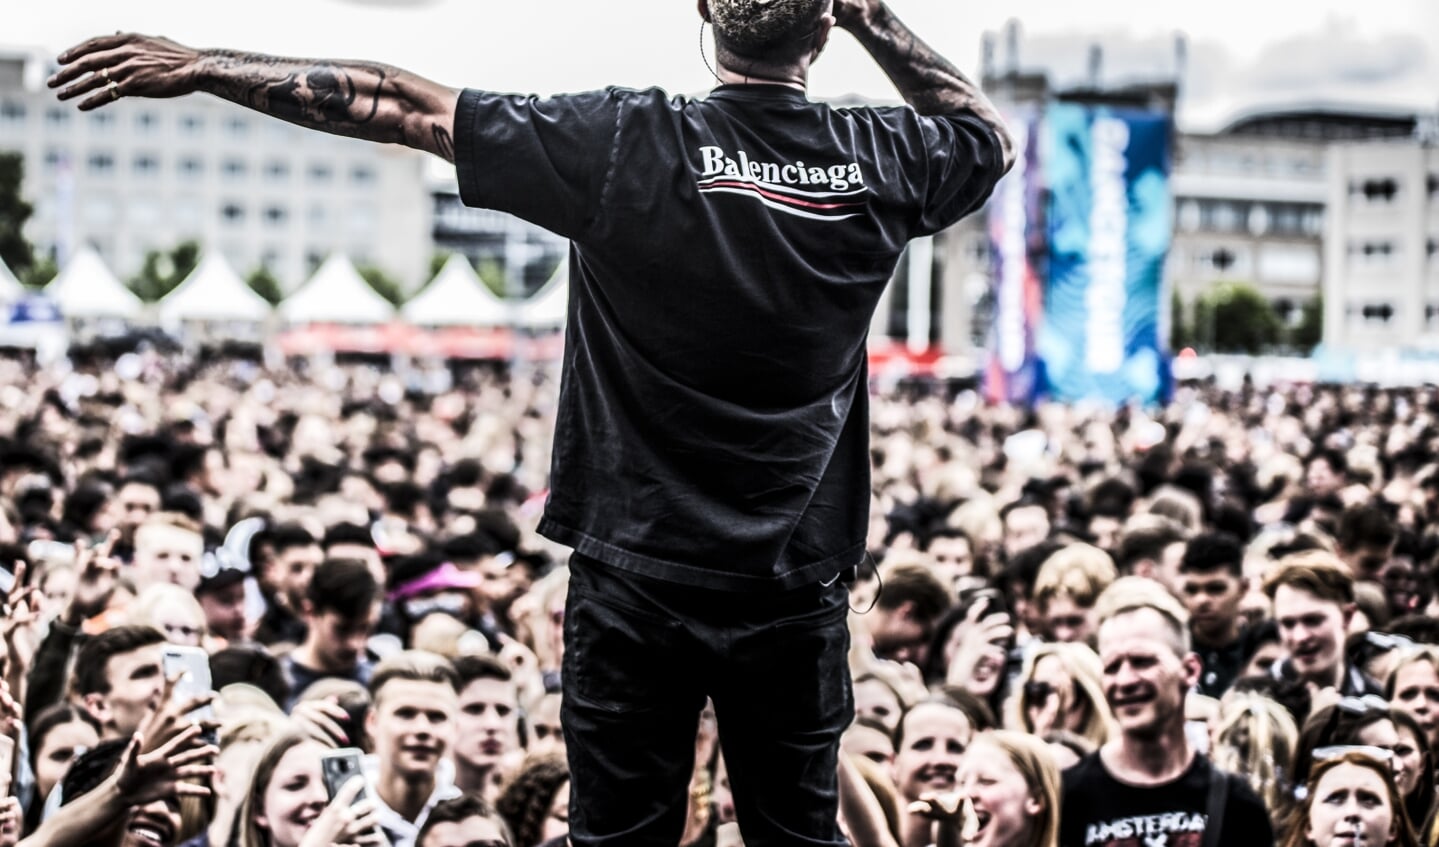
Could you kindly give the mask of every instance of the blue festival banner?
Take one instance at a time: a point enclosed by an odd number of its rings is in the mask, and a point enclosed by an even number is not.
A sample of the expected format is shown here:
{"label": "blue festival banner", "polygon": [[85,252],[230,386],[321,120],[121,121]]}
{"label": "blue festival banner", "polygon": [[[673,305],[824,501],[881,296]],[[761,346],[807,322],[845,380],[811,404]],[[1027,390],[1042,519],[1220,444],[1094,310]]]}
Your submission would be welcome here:
{"label": "blue festival banner", "polygon": [[1171,122],[1168,114],[1061,103],[1049,106],[1045,114],[1042,154],[1050,201],[1048,211],[1048,282],[1038,348],[1045,394],[1056,400],[1071,401],[1085,398],[1120,403],[1135,400],[1146,403],[1164,402],[1171,384],[1161,333],[1164,265],[1171,238],[1170,154]]}
{"label": "blue festival banner", "polygon": [[983,377],[984,395],[989,401],[1030,404],[1041,390],[1036,342],[1043,306],[1043,267],[1047,251],[1044,238],[1043,211],[1044,196],[1040,155],[1040,124],[1034,109],[1006,114],[1004,119],[1014,138],[1017,156],[1014,166],[998,184],[987,206],[990,253],[992,260],[992,297],[994,313],[990,326]]}

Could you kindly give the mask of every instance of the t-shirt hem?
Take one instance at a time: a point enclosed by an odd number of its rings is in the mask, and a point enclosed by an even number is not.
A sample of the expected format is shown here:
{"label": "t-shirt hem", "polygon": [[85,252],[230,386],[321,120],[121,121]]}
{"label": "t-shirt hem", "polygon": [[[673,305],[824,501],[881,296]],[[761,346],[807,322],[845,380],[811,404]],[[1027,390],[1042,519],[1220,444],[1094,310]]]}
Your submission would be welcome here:
{"label": "t-shirt hem", "polygon": [[865,548],[863,540],[825,558],[773,575],[763,576],[722,571],[671,561],[634,552],[603,541],[546,516],[542,518],[537,528],[539,534],[616,569],[649,578],[696,587],[735,592],[781,591],[819,582],[825,582],[857,563]]}

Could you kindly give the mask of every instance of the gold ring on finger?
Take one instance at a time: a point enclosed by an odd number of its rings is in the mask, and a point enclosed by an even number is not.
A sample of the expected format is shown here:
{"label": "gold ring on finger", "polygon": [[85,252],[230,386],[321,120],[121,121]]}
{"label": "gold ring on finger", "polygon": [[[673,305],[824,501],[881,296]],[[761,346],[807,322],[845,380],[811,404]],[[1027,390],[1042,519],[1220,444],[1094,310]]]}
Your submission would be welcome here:
{"label": "gold ring on finger", "polygon": [[118,89],[118,83],[114,81],[111,81],[108,86],[112,101],[118,100],[119,96]]}
{"label": "gold ring on finger", "polygon": [[106,82],[110,82],[110,75],[108,67],[101,69],[101,75]]}

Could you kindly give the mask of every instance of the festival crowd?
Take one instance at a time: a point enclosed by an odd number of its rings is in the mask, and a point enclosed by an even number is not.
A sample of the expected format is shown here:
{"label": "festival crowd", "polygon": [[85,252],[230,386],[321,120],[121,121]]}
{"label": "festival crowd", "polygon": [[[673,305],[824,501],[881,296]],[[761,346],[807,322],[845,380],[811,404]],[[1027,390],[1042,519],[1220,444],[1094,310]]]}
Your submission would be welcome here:
{"label": "festival crowd", "polygon": [[[0,845],[526,847],[565,844],[569,778],[559,700],[568,553],[534,533],[544,502],[558,380],[544,367],[411,371],[314,361],[285,367],[138,352],[114,362],[43,368],[0,361],[0,636]],[[1304,385],[1231,391],[1186,384],[1163,409],[1044,405],[1031,410],[986,403],[971,389],[908,381],[876,392],[871,412],[872,503],[867,556],[851,582],[851,668],[855,720],[843,739],[839,768],[841,823],[855,847],[1154,847],[1438,844],[1434,752],[1439,744],[1439,637],[1433,566],[1439,549],[1439,390]],[[735,805],[715,716],[709,709],[697,720],[684,845],[739,845],[748,810]]]}

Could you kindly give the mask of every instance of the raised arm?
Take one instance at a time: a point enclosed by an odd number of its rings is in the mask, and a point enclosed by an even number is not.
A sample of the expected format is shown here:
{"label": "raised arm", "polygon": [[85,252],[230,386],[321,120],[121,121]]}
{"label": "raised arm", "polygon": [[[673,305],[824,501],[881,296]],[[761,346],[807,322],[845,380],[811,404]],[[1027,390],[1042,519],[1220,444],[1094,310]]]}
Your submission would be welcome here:
{"label": "raised arm", "polygon": [[459,91],[396,68],[371,62],[291,59],[222,50],[197,50],[160,38],[126,33],[91,39],[59,55],[60,69],[48,82],[62,100],[82,98],[78,107],[85,112],[126,97],[169,98],[202,91],[307,128],[371,141],[402,144],[454,161],[452,130]]}
{"label": "raised arm", "polygon": [[1001,142],[1005,171],[1013,165],[1015,154],[1013,141],[998,111],[978,87],[954,65],[927,45],[880,0],[835,0],[834,11],[837,25],[852,34],[886,73],[907,103],[923,115],[942,115],[964,110],[971,111],[992,127]]}

